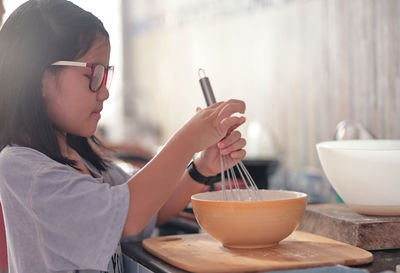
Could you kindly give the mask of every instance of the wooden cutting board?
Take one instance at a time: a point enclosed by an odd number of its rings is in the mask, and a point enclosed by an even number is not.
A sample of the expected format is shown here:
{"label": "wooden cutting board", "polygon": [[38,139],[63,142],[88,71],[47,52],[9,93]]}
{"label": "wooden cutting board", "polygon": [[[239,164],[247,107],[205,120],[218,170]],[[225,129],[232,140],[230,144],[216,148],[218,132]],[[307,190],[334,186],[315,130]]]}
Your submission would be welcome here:
{"label": "wooden cutting board", "polygon": [[221,243],[215,240],[204,233],[167,236],[145,239],[142,244],[146,250],[164,261],[177,267],[192,272],[208,272],[212,273],[227,272],[250,272],[306,268],[338,264],[347,265],[357,265],[371,262],[374,256],[368,251],[350,245],[317,235],[305,232],[295,231],[293,234],[284,240],[277,246],[272,248],[256,249],[232,249],[224,248]]}

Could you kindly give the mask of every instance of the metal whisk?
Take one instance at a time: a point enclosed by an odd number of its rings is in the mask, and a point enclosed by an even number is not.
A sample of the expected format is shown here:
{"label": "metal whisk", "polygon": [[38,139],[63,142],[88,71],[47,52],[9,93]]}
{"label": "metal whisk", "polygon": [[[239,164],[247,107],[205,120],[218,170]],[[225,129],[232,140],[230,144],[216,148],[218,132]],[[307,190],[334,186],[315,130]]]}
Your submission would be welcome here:
{"label": "metal whisk", "polygon": [[[244,164],[241,160],[234,160],[228,156],[224,156],[220,155],[221,169],[221,177],[222,189],[223,197],[224,201],[256,201],[261,199],[257,186],[254,181]],[[217,102],[216,101],[210,82],[203,69],[199,69],[198,73],[200,78],[199,83],[200,81],[201,88],[207,104],[209,106]],[[246,189],[240,189],[239,180],[241,179]],[[236,167],[237,172],[234,171]]]}

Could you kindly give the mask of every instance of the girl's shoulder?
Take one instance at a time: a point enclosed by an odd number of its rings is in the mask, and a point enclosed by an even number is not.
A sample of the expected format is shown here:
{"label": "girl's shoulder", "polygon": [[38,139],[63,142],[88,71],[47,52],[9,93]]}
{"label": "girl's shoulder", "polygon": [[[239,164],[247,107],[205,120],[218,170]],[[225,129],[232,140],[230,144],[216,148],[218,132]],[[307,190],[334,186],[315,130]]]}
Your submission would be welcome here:
{"label": "girl's shoulder", "polygon": [[6,146],[0,153],[0,170],[6,171],[12,169],[19,169],[23,168],[32,169],[36,169],[39,167],[47,167],[56,165],[60,164],[39,151],[28,147],[16,146]]}
{"label": "girl's shoulder", "polygon": [[11,191],[25,200],[28,196],[34,184],[39,182],[46,186],[57,180],[57,178],[61,176],[59,173],[68,174],[63,176],[71,177],[74,173],[66,166],[59,163],[40,152],[31,148],[19,146],[6,146],[0,153],[0,189],[7,191],[7,189]]}
{"label": "girl's shoulder", "polygon": [[15,145],[11,146],[6,146],[0,153],[0,160],[14,160],[16,159],[25,161],[34,159],[35,160],[40,160],[47,161],[51,160],[49,157],[39,151],[36,150],[32,148],[20,146],[16,146]]}
{"label": "girl's shoulder", "polygon": [[[39,174],[41,178],[45,177],[49,177],[53,180],[55,176],[67,177],[72,178],[81,179],[82,175],[68,165],[62,164],[54,160],[37,150],[28,147],[16,146],[6,146],[0,153],[0,177],[6,177],[11,178],[22,177],[25,179],[29,179],[29,177],[37,177]],[[132,174],[128,174],[125,172],[118,166],[112,162],[107,163],[107,170],[101,173],[92,165],[88,162],[86,162],[87,167],[94,173],[96,173],[106,182],[111,185],[119,185],[128,181]],[[88,179],[95,180],[93,177],[85,176]]]}

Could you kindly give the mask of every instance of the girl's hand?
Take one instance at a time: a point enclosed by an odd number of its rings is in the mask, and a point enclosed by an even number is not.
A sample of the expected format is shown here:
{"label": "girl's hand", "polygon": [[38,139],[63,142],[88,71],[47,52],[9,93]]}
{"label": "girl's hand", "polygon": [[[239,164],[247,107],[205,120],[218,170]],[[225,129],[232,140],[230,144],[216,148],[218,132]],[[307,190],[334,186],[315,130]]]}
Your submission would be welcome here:
{"label": "girl's hand", "polygon": [[[222,140],[216,144],[208,148],[204,151],[202,151],[199,157],[195,159],[195,165],[199,172],[205,176],[213,176],[221,172],[220,154],[228,156],[236,161],[244,158],[247,152],[243,149],[246,144],[246,140],[241,137],[241,132],[234,130]],[[233,166],[234,160],[227,160],[226,163],[228,168]]]}
{"label": "girl's hand", "polygon": [[[222,140],[215,144],[209,147],[201,153],[199,157],[195,159],[195,164],[200,173],[201,173],[205,176],[213,176],[221,172],[221,168],[220,155],[229,156],[231,159],[240,160],[244,158],[247,152],[243,149],[246,144],[246,140],[241,137],[241,132],[235,129],[245,122],[244,117],[240,122],[229,128],[226,136]],[[232,160],[226,160],[227,167],[233,167],[234,161]],[[202,109],[198,108],[197,110],[198,112]]]}
{"label": "girl's hand", "polygon": [[[177,132],[183,139],[182,145],[187,149],[191,149],[195,152],[197,152],[210,149],[210,152],[216,155],[219,149],[224,150],[225,153],[229,153],[235,150],[239,150],[245,145],[241,146],[243,141],[237,143],[240,136],[236,133],[233,134],[232,130],[233,130],[245,122],[245,118],[243,117],[231,116],[236,113],[244,113],[245,109],[245,102],[238,100],[228,100],[230,101],[216,103],[204,109],[199,110],[188,123],[186,123],[182,129]],[[213,150],[211,146],[220,142],[220,148],[214,147]],[[240,154],[244,152],[239,152]]]}

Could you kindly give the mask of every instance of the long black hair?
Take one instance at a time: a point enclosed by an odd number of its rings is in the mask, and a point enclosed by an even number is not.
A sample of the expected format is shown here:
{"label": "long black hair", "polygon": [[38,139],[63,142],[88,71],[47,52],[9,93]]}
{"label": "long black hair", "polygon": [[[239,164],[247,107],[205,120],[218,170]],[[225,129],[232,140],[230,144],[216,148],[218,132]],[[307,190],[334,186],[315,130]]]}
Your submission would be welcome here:
{"label": "long black hair", "polygon": [[[38,150],[58,162],[75,167],[76,162],[65,157],[61,154],[56,135],[56,130],[48,115],[42,94],[42,78],[45,70],[53,63],[60,60],[73,60],[83,56],[100,36],[108,40],[109,36],[102,23],[98,18],[67,0],[31,0],[23,4],[10,15],[0,32],[0,152],[6,145],[16,145],[28,147]],[[94,136],[89,138],[67,134],[67,143],[99,170],[105,170],[107,165],[105,160],[92,149],[91,143],[98,144]]]}

